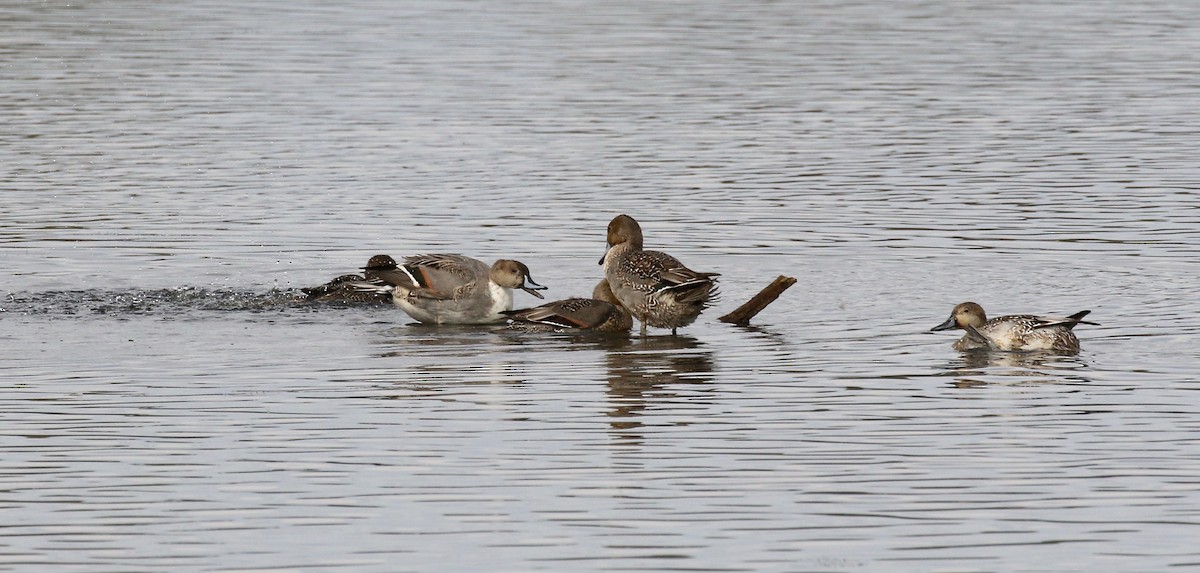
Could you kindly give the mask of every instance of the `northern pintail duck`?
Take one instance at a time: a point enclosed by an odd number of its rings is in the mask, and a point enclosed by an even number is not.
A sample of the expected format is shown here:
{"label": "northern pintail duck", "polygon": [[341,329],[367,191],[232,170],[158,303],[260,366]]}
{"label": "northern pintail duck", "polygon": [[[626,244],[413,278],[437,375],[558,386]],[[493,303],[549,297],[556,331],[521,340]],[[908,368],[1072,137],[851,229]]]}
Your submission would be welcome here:
{"label": "northern pintail duck", "polygon": [[386,304],[392,301],[391,293],[366,290],[356,287],[357,283],[372,280],[376,278],[375,272],[393,270],[397,268],[397,262],[389,255],[381,254],[371,257],[366,266],[362,267],[363,275],[348,274],[340,276],[320,286],[300,289],[306,294],[306,300],[313,302],[371,303]]}
{"label": "northern pintail duck", "polygon": [[641,324],[641,334],[645,334],[648,325],[660,328],[670,328],[674,334],[677,328],[691,324],[705,307],[714,301],[718,291],[714,278],[720,274],[693,271],[672,256],[659,251],[643,250],[643,235],[639,224],[631,217],[622,214],[612,219],[607,228],[607,251],[600,261],[604,268],[606,277],[616,297]]}
{"label": "northern pintail duck", "polygon": [[1058,317],[1027,315],[1010,315],[988,319],[982,307],[974,302],[965,302],[955,306],[948,320],[930,330],[937,331],[959,328],[966,331],[965,335],[952,346],[957,350],[987,349],[1006,351],[1046,351],[1070,353],[1079,352],[1079,341],[1072,331],[1073,327],[1080,323],[1096,325],[1096,323],[1082,320],[1091,310],[1085,310],[1066,317]]}
{"label": "northern pintail duck", "polygon": [[512,289],[519,288],[540,299],[542,295],[535,291],[546,289],[532,280],[528,267],[519,261],[502,259],[489,266],[479,260],[456,254],[435,254],[405,257],[403,264],[392,270],[374,271],[374,282],[367,284],[360,283],[360,288],[391,293],[393,303],[421,323],[442,324],[478,324],[499,322],[507,318],[500,312],[512,309],[513,302]]}
{"label": "northern pintail duck", "polygon": [[552,332],[583,331],[611,333],[616,332],[628,332],[632,327],[632,317],[616,298],[607,280],[603,278],[593,290],[592,298],[572,298],[551,302],[533,308],[503,312],[509,318],[508,329],[527,332]]}

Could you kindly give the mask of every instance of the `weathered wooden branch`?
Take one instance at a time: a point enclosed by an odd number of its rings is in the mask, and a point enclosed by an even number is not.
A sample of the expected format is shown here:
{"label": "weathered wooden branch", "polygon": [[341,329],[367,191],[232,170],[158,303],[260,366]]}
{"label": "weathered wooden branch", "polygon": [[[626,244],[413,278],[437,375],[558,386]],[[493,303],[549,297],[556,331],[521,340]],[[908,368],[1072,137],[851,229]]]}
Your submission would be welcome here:
{"label": "weathered wooden branch", "polygon": [[720,321],[744,326],[749,324],[750,320],[776,299],[786,290],[797,282],[795,278],[780,275],[770,284],[748,301],[733,311],[719,318]]}

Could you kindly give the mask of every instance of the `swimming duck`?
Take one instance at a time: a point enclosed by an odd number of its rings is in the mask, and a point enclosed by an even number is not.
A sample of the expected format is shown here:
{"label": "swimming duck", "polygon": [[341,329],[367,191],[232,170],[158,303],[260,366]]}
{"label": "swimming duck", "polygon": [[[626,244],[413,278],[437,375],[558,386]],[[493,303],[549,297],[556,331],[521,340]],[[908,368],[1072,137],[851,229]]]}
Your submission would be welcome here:
{"label": "swimming duck", "polygon": [[715,300],[718,290],[714,279],[719,273],[696,272],[688,268],[672,256],[659,251],[643,250],[643,235],[639,224],[632,217],[622,214],[612,219],[607,228],[607,251],[600,260],[613,293],[620,302],[641,324],[641,334],[645,336],[647,325],[662,328],[670,328],[675,335],[677,328],[691,324],[704,309]]}
{"label": "swimming duck", "polygon": [[959,328],[965,330],[966,334],[952,346],[957,350],[987,349],[1006,351],[1048,351],[1070,353],[1079,352],[1079,341],[1072,331],[1073,327],[1080,323],[1096,325],[1097,323],[1082,320],[1091,310],[1085,310],[1066,317],[1058,317],[1027,315],[1013,315],[997,317],[988,320],[982,307],[974,302],[965,302],[955,306],[949,318],[940,325],[933,327],[931,332]]}
{"label": "swimming duck", "polygon": [[528,266],[518,261],[502,259],[489,266],[479,260],[456,254],[434,254],[405,257],[403,264],[392,270],[374,270],[374,281],[358,284],[358,288],[391,293],[393,303],[419,322],[435,324],[483,324],[503,321],[506,317],[500,312],[512,309],[513,302],[512,289],[518,288],[540,299],[545,297],[536,291],[546,289],[532,280]]}
{"label": "swimming duck", "polygon": [[593,290],[592,298],[571,298],[552,302],[532,308],[502,312],[508,317],[508,329],[527,332],[554,332],[577,331],[606,332],[628,332],[632,326],[632,317],[616,298],[612,291],[607,279],[602,279]]}
{"label": "swimming duck", "polygon": [[386,304],[392,301],[391,293],[364,290],[356,287],[356,283],[372,280],[376,278],[375,272],[397,269],[397,264],[390,255],[380,254],[371,257],[362,269],[364,272],[362,276],[351,274],[339,276],[325,284],[315,287],[302,288],[301,291],[305,293],[307,301],[327,303],[333,302],[350,303],[367,303]]}
{"label": "swimming duck", "polygon": [[394,270],[398,268],[398,264],[391,256],[384,254],[372,256],[368,261],[367,265],[361,268],[364,272],[364,276],[368,281],[376,278],[376,273],[381,272]]}

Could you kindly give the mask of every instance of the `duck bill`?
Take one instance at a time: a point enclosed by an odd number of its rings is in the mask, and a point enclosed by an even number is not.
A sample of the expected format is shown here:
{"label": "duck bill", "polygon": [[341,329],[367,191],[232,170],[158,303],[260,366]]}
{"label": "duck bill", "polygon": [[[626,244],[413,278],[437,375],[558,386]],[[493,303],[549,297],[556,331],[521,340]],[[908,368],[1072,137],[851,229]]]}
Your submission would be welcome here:
{"label": "duck bill", "polygon": [[526,282],[519,288],[529,294],[539,299],[544,299],[544,296],[538,291],[547,289],[547,287],[538,284],[526,276]]}
{"label": "duck bill", "polygon": [[953,315],[944,322],[930,329],[930,331],[939,331],[953,329],[957,327],[957,324]]}
{"label": "duck bill", "polygon": [[611,249],[611,245],[607,245],[604,253],[599,260],[598,264],[600,265],[604,265],[608,253]]}

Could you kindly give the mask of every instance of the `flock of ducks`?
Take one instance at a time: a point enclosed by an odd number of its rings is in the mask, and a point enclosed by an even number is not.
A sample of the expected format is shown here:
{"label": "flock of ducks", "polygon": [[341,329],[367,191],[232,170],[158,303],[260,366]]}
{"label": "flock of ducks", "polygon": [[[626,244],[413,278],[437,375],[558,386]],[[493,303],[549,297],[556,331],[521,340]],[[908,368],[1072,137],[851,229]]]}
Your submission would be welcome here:
{"label": "flock of ducks", "polygon": [[[507,323],[507,329],[530,332],[586,331],[608,333],[628,333],[637,319],[643,336],[649,326],[672,330],[689,325],[718,298],[717,273],[693,271],[668,253],[645,249],[642,229],[635,219],[623,214],[614,218],[607,227],[607,249],[600,261],[605,274],[593,290],[591,298],[570,298],[513,311],[513,289],[519,289],[541,300],[544,288],[533,280],[527,264],[505,258],[490,264],[458,254],[409,255],[400,264],[389,255],[373,255],[359,275],[342,275],[321,286],[302,289],[309,301],[325,302],[394,304],[421,324],[482,324]],[[1082,320],[1091,311],[1085,310],[1066,317],[1011,315],[988,319],[982,307],[972,301],[957,305],[947,320],[930,331],[960,329],[966,332],[953,346],[956,350],[1043,351],[1070,353],[1079,351],[1079,342],[1072,329],[1078,324],[1097,324]]]}
{"label": "flock of ducks", "polygon": [[718,273],[692,271],[672,255],[645,249],[641,227],[631,216],[619,215],[608,225],[608,247],[601,261],[605,275],[593,291],[592,298],[573,298],[550,302],[534,308],[513,311],[513,289],[522,290],[542,300],[544,287],[533,281],[529,267],[518,260],[501,259],[488,266],[484,262],[458,254],[411,255],[399,263],[388,255],[374,255],[358,275],[344,275],[318,287],[303,289],[308,299],[317,302],[392,302],[417,321],[429,324],[485,324],[507,322],[510,329],[528,331],[566,331],[629,332],[636,317],[644,335],[648,326],[676,330],[695,321],[699,314],[716,300],[718,292],[715,279]]}

